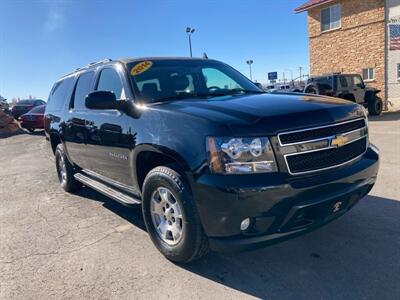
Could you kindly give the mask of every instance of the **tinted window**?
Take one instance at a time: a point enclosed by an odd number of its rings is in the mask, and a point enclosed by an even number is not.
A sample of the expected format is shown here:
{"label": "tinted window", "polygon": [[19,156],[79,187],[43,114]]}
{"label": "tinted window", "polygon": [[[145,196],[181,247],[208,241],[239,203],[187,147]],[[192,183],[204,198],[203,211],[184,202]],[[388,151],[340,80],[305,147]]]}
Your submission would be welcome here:
{"label": "tinted window", "polygon": [[75,88],[74,97],[73,101],[70,108],[74,108],[76,110],[86,110],[85,101],[86,96],[91,92],[92,83],[94,75],[94,72],[88,72],[80,75]]}
{"label": "tinted window", "polygon": [[211,60],[171,60],[166,60],[142,61],[141,62],[135,61],[127,65],[134,90],[140,93],[140,100],[149,103],[164,101],[193,98],[206,100],[214,97],[249,92],[263,92],[244,76],[227,65]]}
{"label": "tinted window", "polygon": [[44,105],[39,105],[41,106],[37,106],[33,108],[33,109],[28,112],[30,113],[34,113],[43,114],[45,110],[46,106]]}
{"label": "tinted window", "polygon": [[315,81],[319,86],[320,89],[325,90],[329,90],[333,89],[333,85],[332,78],[331,76],[326,76],[328,77],[324,77],[316,78]]}
{"label": "tinted window", "polygon": [[67,78],[67,79],[57,82],[53,87],[48,100],[46,108],[48,112],[49,111],[60,110],[65,103],[66,101],[70,99],[73,82],[74,78],[72,77]]}
{"label": "tinted window", "polygon": [[340,87],[342,88],[346,88],[349,86],[348,79],[347,81],[346,77],[342,76],[339,76]]}
{"label": "tinted window", "polygon": [[123,89],[123,85],[119,76],[119,75],[115,69],[110,68],[106,68],[101,71],[100,76],[97,87],[97,90],[102,91],[111,91],[115,94],[117,99],[123,99],[125,98],[125,94]]}

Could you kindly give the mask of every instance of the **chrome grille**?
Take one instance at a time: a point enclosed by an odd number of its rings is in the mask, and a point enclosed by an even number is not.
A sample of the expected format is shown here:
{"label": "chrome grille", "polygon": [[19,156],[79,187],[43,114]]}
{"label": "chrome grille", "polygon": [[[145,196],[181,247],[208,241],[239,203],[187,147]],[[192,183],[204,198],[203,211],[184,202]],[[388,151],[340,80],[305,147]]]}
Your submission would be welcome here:
{"label": "chrome grille", "polygon": [[358,119],[329,125],[281,133],[278,136],[280,146],[280,152],[283,154],[286,164],[289,173],[293,175],[308,173],[334,168],[350,162],[356,159],[365,153],[368,145],[368,131],[365,119]]}

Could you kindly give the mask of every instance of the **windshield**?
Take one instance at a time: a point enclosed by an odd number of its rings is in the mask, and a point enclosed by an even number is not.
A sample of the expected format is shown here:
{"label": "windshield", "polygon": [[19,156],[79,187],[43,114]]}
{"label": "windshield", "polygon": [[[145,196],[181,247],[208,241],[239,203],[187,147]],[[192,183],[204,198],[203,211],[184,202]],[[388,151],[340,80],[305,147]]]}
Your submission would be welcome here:
{"label": "windshield", "polygon": [[44,114],[45,110],[45,107],[47,106],[43,105],[39,105],[41,106],[37,106],[30,110],[29,113],[33,113]]}
{"label": "windshield", "polygon": [[141,102],[152,103],[183,99],[188,98],[208,99],[212,97],[250,93],[262,93],[262,91],[244,76],[232,68],[222,63],[210,60],[144,60],[146,61],[134,62],[127,65],[133,86]]}

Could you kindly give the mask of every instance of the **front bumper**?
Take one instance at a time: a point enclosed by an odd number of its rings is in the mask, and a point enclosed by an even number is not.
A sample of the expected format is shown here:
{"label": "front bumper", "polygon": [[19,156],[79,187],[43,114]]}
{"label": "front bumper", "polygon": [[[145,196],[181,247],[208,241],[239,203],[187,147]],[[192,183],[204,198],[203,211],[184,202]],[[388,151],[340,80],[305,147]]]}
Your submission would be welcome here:
{"label": "front bumper", "polygon": [[[291,176],[285,173],[271,174],[260,174],[233,176],[206,174],[190,181],[195,201],[203,227],[210,241],[211,248],[220,251],[237,251],[256,248],[276,243],[307,232],[319,227],[333,220],[342,215],[350,209],[371,190],[376,180],[379,164],[379,157],[378,152],[369,147],[366,153],[358,160],[350,164],[321,173],[305,176]],[[251,224],[248,230],[240,231],[240,222],[246,218],[251,218]]]}

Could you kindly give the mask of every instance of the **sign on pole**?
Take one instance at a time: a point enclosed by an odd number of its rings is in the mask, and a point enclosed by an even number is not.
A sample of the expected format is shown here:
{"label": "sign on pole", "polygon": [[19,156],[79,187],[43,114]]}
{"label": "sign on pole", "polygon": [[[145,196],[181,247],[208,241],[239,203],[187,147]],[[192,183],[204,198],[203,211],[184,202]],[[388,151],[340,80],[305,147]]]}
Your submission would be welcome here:
{"label": "sign on pole", "polygon": [[268,80],[276,80],[278,77],[278,73],[276,72],[269,72],[268,75]]}

